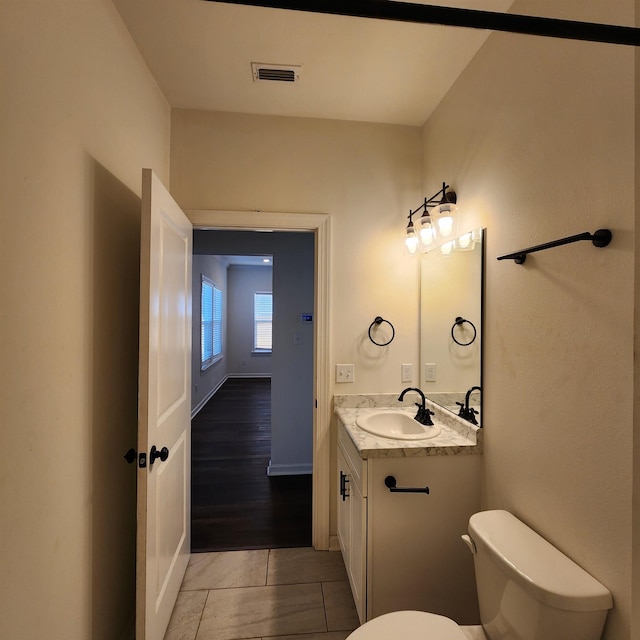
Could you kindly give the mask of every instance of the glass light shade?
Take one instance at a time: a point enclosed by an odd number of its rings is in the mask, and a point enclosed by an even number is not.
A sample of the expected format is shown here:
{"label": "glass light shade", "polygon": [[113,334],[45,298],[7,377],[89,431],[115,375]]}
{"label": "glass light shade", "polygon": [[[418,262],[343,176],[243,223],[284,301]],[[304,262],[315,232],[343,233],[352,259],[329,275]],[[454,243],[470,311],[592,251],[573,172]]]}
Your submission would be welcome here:
{"label": "glass light shade", "polygon": [[458,242],[461,249],[465,249],[469,247],[472,241],[471,236],[472,235],[468,233],[459,237]]}
{"label": "glass light shade", "polygon": [[439,234],[443,237],[448,237],[452,235],[454,231],[455,224],[457,221],[457,207],[452,203],[445,202],[435,207],[432,214],[437,223],[437,229]]}
{"label": "glass light shade", "polygon": [[427,213],[420,218],[420,228],[419,232],[420,240],[425,247],[430,245],[435,239],[435,231],[430,217]]}
{"label": "glass light shade", "polygon": [[441,246],[440,248],[442,255],[446,256],[450,255],[454,247],[454,241],[449,241]]}
{"label": "glass light shade", "polygon": [[415,233],[414,228],[412,222],[407,226],[406,233],[405,242],[407,249],[410,254],[414,254],[418,251],[419,241],[417,236]]}
{"label": "glass light shade", "polygon": [[461,250],[472,250],[475,244],[473,240],[472,233],[468,232],[460,236],[457,240],[457,248]]}

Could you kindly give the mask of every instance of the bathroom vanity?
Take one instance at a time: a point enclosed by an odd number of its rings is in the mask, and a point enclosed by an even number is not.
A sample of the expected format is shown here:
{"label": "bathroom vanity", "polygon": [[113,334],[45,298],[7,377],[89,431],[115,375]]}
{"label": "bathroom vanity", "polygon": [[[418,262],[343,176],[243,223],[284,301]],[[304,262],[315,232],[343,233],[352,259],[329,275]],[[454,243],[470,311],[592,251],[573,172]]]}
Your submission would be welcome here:
{"label": "bathroom vanity", "polygon": [[409,609],[429,611],[450,617],[460,624],[477,624],[479,620],[472,555],[460,537],[466,533],[469,517],[480,509],[480,486],[482,430],[428,401],[438,433],[431,438],[396,439],[369,433],[358,426],[363,417],[382,411],[404,413],[412,417],[416,412],[412,400],[400,405],[395,394],[382,394],[374,396],[334,396],[334,408],[338,421],[337,470],[338,488],[337,525],[338,537],[359,617],[362,622],[391,611]]}

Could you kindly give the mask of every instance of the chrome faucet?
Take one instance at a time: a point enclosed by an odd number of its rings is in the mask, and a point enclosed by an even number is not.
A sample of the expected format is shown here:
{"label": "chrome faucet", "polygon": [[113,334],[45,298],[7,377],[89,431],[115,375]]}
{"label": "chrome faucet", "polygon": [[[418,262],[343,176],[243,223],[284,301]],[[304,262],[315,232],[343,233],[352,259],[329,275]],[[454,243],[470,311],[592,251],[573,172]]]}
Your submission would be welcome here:
{"label": "chrome faucet", "polygon": [[469,421],[474,425],[478,425],[476,417],[477,411],[469,406],[470,396],[474,391],[481,391],[481,386],[472,386],[467,392],[465,397],[465,401],[464,405],[460,402],[456,403],[460,406],[460,410],[458,416],[463,418]]}
{"label": "chrome faucet", "polygon": [[426,406],[426,398],[424,393],[418,388],[406,388],[401,393],[398,400],[402,402],[406,393],[410,391],[415,391],[421,396],[421,403],[414,403],[418,407],[418,411],[414,419],[421,424],[429,426],[433,426],[433,422],[431,419],[432,412]]}

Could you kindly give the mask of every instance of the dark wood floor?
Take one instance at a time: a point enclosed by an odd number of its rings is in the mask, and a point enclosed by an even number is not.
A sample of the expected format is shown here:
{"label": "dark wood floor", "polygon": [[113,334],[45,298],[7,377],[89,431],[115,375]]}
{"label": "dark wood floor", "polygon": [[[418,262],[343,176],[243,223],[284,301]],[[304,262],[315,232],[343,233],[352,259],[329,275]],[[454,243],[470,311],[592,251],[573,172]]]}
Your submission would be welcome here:
{"label": "dark wood floor", "polygon": [[312,490],[311,475],[267,477],[266,470],[270,457],[271,423],[271,397],[270,378],[229,379],[192,421],[192,486],[191,490],[192,524],[192,552],[269,548],[311,546]]}

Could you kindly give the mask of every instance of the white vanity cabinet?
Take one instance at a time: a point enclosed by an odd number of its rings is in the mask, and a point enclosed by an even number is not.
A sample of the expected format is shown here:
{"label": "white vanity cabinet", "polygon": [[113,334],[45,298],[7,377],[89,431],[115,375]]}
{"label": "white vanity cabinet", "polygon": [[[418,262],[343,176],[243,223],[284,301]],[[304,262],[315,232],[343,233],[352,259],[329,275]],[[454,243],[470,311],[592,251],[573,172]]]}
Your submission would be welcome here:
{"label": "white vanity cabinet", "polygon": [[[387,450],[374,457],[362,458],[345,428],[339,422],[338,453],[338,536],[361,623],[386,612],[406,609],[423,610],[451,617],[460,624],[475,624],[479,622],[472,555],[460,537],[467,532],[469,516],[480,510],[480,486],[481,456],[476,454],[449,455],[442,449],[438,455],[395,455]],[[391,492],[385,484],[386,476],[394,476],[398,488],[429,488],[429,493]]]}
{"label": "white vanity cabinet", "polygon": [[340,429],[338,453],[338,486],[339,490],[338,501],[338,538],[360,622],[367,620],[366,613],[366,537],[367,533],[366,520],[367,516],[366,481],[367,462],[360,458],[355,447],[344,430]]}

